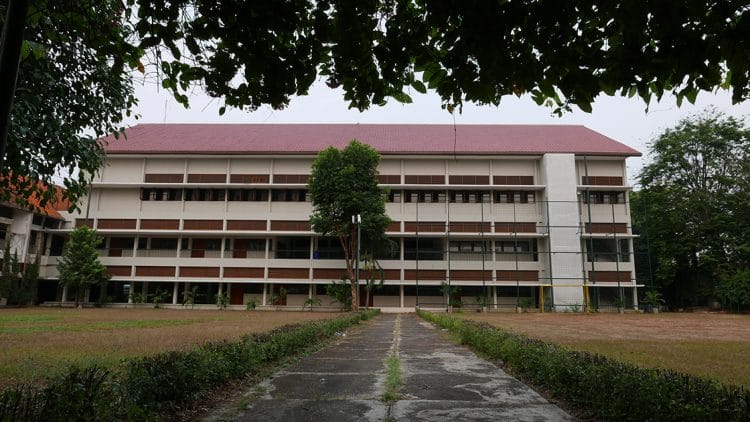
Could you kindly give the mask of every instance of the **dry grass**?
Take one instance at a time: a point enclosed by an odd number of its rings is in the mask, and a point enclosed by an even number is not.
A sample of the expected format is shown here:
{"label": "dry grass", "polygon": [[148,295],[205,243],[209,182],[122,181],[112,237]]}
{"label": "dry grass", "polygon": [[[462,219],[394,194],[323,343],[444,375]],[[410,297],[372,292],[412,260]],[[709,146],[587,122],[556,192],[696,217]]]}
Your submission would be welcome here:
{"label": "dry grass", "polygon": [[690,314],[595,314],[591,315],[555,313],[531,314],[463,314],[464,318],[485,322],[544,340],[556,343],[572,349],[598,353],[620,360],[651,368],[666,368],[710,378],[726,383],[750,387],[750,316],[700,313]]}
{"label": "dry grass", "polygon": [[73,364],[83,365],[96,363],[112,367],[118,364],[123,358],[147,355],[162,351],[186,349],[209,340],[236,339],[246,334],[264,332],[283,325],[304,321],[326,319],[339,316],[333,313],[293,312],[248,312],[193,310],[137,309],[0,309],[0,387],[6,387],[20,382],[37,381],[63,371]]}

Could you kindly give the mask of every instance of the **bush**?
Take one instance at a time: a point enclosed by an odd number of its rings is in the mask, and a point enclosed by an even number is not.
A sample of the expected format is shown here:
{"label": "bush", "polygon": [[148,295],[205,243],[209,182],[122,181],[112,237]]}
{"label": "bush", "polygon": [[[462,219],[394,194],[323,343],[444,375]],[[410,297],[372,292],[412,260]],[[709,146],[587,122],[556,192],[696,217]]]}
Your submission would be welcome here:
{"label": "bush", "polygon": [[446,315],[440,315],[418,310],[421,317],[459,335],[462,342],[491,358],[501,360],[517,375],[536,385],[544,387],[553,397],[561,399],[579,409],[584,419],[621,420],[718,420],[734,421],[750,419],[750,392],[739,387],[725,386],[713,381],[668,370],[644,369],[591,353],[569,351],[559,346],[544,342],[475,322],[465,321]]}
{"label": "bush", "polygon": [[261,364],[272,362],[289,355],[298,353],[348,327],[377,315],[378,311],[368,311],[326,321],[317,321],[285,326],[264,334],[247,336],[236,342],[208,342],[191,351],[171,351],[145,357],[124,360],[120,371],[112,372],[97,366],[82,369],[73,367],[66,376],[51,380],[44,389],[35,389],[27,385],[9,389],[0,394],[0,420],[49,421],[88,420],[135,420],[154,419],[155,412],[167,410],[175,406],[186,404],[198,398],[202,392],[232,379],[241,378],[256,371]]}

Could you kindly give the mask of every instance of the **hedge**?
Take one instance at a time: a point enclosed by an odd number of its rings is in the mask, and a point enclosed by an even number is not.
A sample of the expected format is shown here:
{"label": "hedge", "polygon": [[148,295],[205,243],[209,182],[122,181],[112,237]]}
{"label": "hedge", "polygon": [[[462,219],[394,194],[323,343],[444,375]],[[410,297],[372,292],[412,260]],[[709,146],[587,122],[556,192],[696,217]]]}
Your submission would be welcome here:
{"label": "hedge", "polygon": [[455,317],[418,310],[419,316],[458,335],[461,342],[492,359],[500,360],[517,376],[544,389],[552,396],[569,404],[579,411],[582,418],[607,420],[670,421],[700,420],[713,421],[750,421],[750,392],[743,388],[723,385],[714,381],[665,369],[645,369],[596,354],[567,350],[559,346],[493,327],[487,324],[461,320]]}
{"label": "hedge", "polygon": [[72,367],[66,375],[50,380],[42,390],[26,384],[0,392],[0,421],[13,420],[33,421],[102,420],[128,419],[133,420],[158,419],[158,412],[167,411],[177,406],[189,404],[210,388],[256,373],[260,366],[299,352],[330,338],[337,332],[377,315],[378,311],[372,310],[330,320],[316,321],[284,326],[266,333],[247,336],[236,342],[208,342],[192,350],[166,352],[146,357],[126,359],[114,370],[93,366],[82,368]]}

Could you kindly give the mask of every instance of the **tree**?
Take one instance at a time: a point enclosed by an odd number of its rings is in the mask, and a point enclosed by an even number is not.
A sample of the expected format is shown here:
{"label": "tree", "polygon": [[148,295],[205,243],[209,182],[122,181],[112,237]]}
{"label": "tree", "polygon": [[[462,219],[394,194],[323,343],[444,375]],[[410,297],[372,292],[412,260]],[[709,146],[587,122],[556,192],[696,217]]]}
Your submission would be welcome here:
{"label": "tree", "polygon": [[[63,2],[47,0],[32,1],[27,17],[11,119],[12,123],[4,156],[0,153],[0,201],[14,201],[23,206],[33,208],[27,198],[36,196],[43,208],[46,201],[56,201],[55,189],[48,189],[63,174],[65,190],[61,192],[75,207],[76,200],[87,192],[88,184],[105,162],[104,150],[96,139],[125,129],[120,124],[136,102],[130,69],[139,63],[142,52],[133,42],[131,26],[127,22],[131,9],[123,9],[121,2],[109,0],[95,0],[87,2]],[[0,4],[0,20],[4,21],[6,3]]]}
{"label": "tree", "polygon": [[361,275],[365,281],[365,287],[366,293],[365,306],[369,308],[370,298],[374,291],[383,287],[385,279],[385,272],[373,253],[369,251],[360,257],[362,262],[360,272],[361,270]]}
{"label": "tree", "polygon": [[642,251],[644,242],[649,241],[651,253],[650,262],[656,284],[662,287],[667,302],[674,306],[687,306],[703,304],[715,298],[720,280],[738,280],[733,275],[750,267],[750,212],[747,208],[750,192],[750,132],[741,121],[710,110],[683,120],[657,137],[650,146],[652,161],[644,167],[638,178],[642,188],[631,200],[636,230],[644,236],[638,242],[638,249]]}
{"label": "tree", "polygon": [[[747,59],[747,35],[750,30],[750,10],[743,1],[627,2],[598,1],[568,2],[551,7],[543,2],[380,0],[363,1],[297,0],[282,2],[225,2],[194,0],[157,1],[149,0],[66,2],[35,0],[28,14],[19,83],[14,114],[14,134],[9,143],[8,168],[15,172],[33,165],[30,176],[49,182],[56,166],[84,170],[66,179],[71,200],[81,195],[91,174],[103,164],[98,147],[81,133],[90,128],[95,136],[112,133],[134,102],[130,69],[140,69],[187,107],[189,92],[198,86],[223,102],[220,114],[228,107],[253,110],[265,104],[277,109],[287,106],[293,96],[306,95],[312,83],[322,75],[331,88],[341,87],[350,106],[362,110],[388,101],[411,102],[410,92],[436,91],[450,112],[465,102],[499,105],[503,96],[529,94],[539,104],[550,105],[557,114],[576,106],[587,112],[597,94],[638,96],[647,102],[672,91],[679,105],[685,98],[692,103],[699,92],[732,87],[734,103],[750,97],[750,63]],[[22,160],[40,156],[40,164]]]}
{"label": "tree", "polygon": [[5,298],[8,305],[28,305],[33,304],[36,299],[41,255],[37,254],[34,262],[26,265],[23,271],[16,252],[11,252],[10,242],[6,242],[3,251],[2,274],[0,277],[0,298]]}
{"label": "tree", "polygon": [[77,307],[83,299],[85,292],[88,288],[98,285],[105,286],[110,277],[105,266],[100,262],[97,250],[102,241],[101,237],[93,230],[86,226],[81,226],[70,232],[68,245],[58,263],[58,268],[61,285],[75,292],[75,302]]}
{"label": "tree", "polygon": [[380,158],[379,154],[368,145],[353,140],[342,150],[330,147],[319,153],[312,165],[312,170],[308,185],[313,207],[313,212],[309,219],[315,232],[323,236],[335,237],[339,239],[346,263],[346,275],[351,284],[354,311],[358,309],[355,270],[358,226],[352,222],[352,216],[361,215],[360,232],[360,250],[367,252],[380,248],[389,242],[384,233],[391,220],[385,213],[385,194],[378,185],[377,168]]}

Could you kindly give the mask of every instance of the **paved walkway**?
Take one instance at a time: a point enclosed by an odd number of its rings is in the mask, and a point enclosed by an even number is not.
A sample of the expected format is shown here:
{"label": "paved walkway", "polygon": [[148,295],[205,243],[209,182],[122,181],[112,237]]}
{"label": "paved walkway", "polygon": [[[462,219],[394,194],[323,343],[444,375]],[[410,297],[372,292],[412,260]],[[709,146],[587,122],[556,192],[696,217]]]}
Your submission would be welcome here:
{"label": "paved walkway", "polygon": [[[294,421],[452,421],[468,420],[485,421],[509,420],[528,421],[549,421],[572,420],[570,416],[494,365],[478,357],[470,351],[446,340],[437,329],[413,315],[381,315],[373,321],[345,336],[335,345],[303,358],[297,363],[277,373],[250,392],[246,409],[233,417],[245,421],[265,420]],[[385,371],[384,359],[391,353],[400,356],[402,383],[399,400],[391,404],[383,402]]]}

